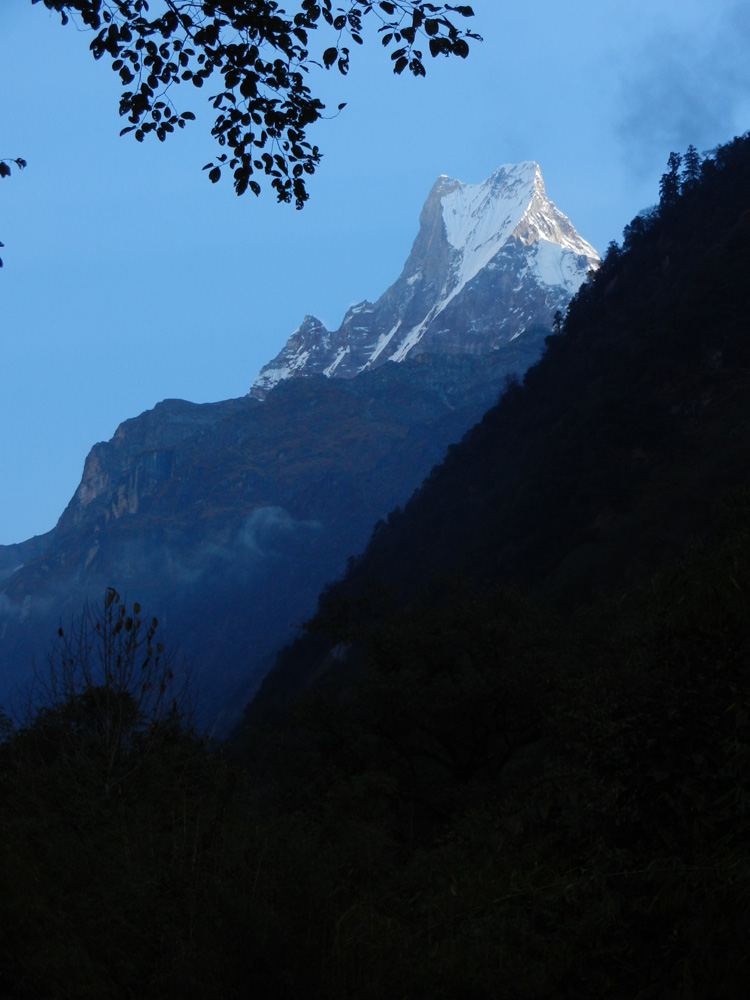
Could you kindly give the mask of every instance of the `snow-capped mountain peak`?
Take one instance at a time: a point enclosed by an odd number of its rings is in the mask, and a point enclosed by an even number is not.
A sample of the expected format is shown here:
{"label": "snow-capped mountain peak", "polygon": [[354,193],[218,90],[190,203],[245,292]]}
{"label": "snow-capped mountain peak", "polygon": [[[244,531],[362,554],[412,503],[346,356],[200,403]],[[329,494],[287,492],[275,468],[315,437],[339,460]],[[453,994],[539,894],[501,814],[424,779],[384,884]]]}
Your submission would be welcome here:
{"label": "snow-capped mountain peak", "polygon": [[320,372],[330,377],[349,377],[390,360],[398,362],[417,352],[485,354],[518,337],[529,327],[549,327],[555,311],[564,308],[591,268],[598,266],[599,256],[593,247],[580,237],[571,223],[547,197],[539,165],[532,161],[502,165],[481,184],[467,184],[442,174],[433,185],[421,213],[419,231],[400,277],[375,303],[363,302],[351,308],[337,332],[328,332],[317,319],[308,315],[277,357],[262,369],[249,392],[260,399],[282,378]]}

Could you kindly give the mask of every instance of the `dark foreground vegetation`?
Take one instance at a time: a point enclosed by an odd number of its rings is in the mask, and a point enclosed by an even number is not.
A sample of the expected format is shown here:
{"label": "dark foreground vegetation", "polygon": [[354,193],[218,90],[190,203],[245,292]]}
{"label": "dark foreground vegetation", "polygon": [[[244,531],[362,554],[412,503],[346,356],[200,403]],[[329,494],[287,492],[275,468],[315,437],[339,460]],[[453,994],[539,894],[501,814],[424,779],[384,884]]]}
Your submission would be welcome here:
{"label": "dark foreground vegetation", "polygon": [[[6,724],[0,750],[0,995],[10,998],[210,997],[514,1000],[545,998],[737,998],[746,996],[750,942],[750,334],[750,144],[743,138],[706,159],[671,160],[658,209],[627,227],[623,248],[612,245],[600,273],[578,296],[546,356],[434,473],[412,503],[377,532],[368,553],[324,600],[311,637],[279,665],[246,728],[224,747],[213,747],[190,728],[178,670],[158,646],[158,626],[113,594],[58,637],[49,689],[20,725]],[[463,519],[454,515],[461,481]],[[515,549],[502,532],[511,519]],[[428,533],[433,546],[410,546]]]}

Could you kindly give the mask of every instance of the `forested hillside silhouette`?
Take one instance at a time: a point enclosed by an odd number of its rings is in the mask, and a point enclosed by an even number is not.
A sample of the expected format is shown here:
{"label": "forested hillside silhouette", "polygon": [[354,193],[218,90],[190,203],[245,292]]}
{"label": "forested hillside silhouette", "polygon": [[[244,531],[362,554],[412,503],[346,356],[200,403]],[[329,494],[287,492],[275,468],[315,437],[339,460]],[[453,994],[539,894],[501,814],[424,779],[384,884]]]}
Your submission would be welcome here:
{"label": "forested hillside silhouette", "polygon": [[109,652],[133,648],[161,658],[148,683],[172,684],[169,653],[155,646],[158,622],[116,597],[78,623],[106,640],[84,673],[75,666],[87,649],[58,636],[76,685],[56,688],[20,722],[0,718],[0,924],[4,929],[0,990],[7,997],[180,997],[348,1000],[598,1000],[744,998],[747,988],[748,890],[750,886],[750,481],[750,140],[746,135],[704,157],[671,155],[657,207],[636,217],[571,306],[543,357],[449,454],[407,504],[376,529],[367,550],[323,596],[308,635],[285,652],[232,740],[216,748],[194,731],[184,701],[162,699],[155,714],[120,685]]}
{"label": "forested hillside silhouette", "polygon": [[[378,525],[364,554],[350,561],[347,576],[325,589],[314,626],[317,632],[327,619],[339,619],[345,606],[356,616],[364,614],[374,592],[385,589],[398,607],[427,587],[434,598],[445,578],[459,577],[479,588],[508,583],[558,610],[622,590],[677,558],[691,537],[711,530],[722,491],[747,482],[750,366],[748,266],[750,262],[750,156],[748,139],[742,136],[701,159],[671,155],[659,205],[638,215],[625,229],[622,245],[611,242],[600,270],[579,291],[541,360],[527,371],[522,383],[511,381],[500,401],[447,455],[405,505]],[[301,674],[312,659],[305,650],[322,644],[319,637],[300,639],[300,663],[289,650],[280,659]],[[266,680],[264,697],[285,682],[273,672]]]}

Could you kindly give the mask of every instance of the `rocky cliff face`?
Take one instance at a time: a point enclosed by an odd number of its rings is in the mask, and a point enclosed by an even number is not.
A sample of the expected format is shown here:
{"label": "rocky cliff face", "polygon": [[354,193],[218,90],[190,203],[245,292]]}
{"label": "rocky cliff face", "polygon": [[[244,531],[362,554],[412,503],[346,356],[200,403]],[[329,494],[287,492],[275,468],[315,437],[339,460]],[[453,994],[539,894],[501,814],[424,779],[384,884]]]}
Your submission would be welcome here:
{"label": "rocky cliff face", "polygon": [[160,403],[153,409],[121,424],[110,441],[94,445],[86,459],[80,484],[57,525],[57,534],[68,534],[86,521],[105,524],[126,514],[134,514],[150,507],[169,480],[182,480],[185,470],[175,463],[175,456],[181,454],[187,441],[198,441],[226,420],[248,409],[248,400],[239,399],[207,404],[197,404],[171,398]]}
{"label": "rocky cliff face", "polygon": [[367,370],[425,352],[445,354],[486,354],[541,326],[548,329],[555,311],[564,307],[599,259],[595,249],[580,237],[568,219],[547,199],[540,169],[534,162],[502,166],[481,184],[471,185],[443,176],[436,181],[422,209],[418,234],[399,279],[374,303],[364,301],[350,308],[337,332],[328,331],[316,317],[307,316],[279,354],[263,368],[249,390],[252,396],[262,400],[270,388],[287,377],[314,373],[347,379]]}

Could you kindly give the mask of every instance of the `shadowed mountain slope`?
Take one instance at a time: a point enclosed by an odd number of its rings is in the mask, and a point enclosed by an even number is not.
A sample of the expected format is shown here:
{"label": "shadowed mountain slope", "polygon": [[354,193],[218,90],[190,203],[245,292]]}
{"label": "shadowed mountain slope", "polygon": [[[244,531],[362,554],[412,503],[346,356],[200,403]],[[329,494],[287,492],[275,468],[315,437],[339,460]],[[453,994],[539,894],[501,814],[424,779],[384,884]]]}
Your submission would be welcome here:
{"label": "shadowed mountain slope", "polygon": [[750,142],[738,138],[703,163],[700,181],[685,182],[680,196],[626,226],[623,248],[612,245],[597,275],[572,300],[561,335],[548,338],[546,354],[447,455],[405,506],[377,527],[363,556],[350,565],[346,578],[326,589],[315,625],[321,630],[327,621],[334,636],[327,642],[316,633],[284,653],[260,693],[256,709],[289,696],[325,668],[327,652],[362,618],[374,587],[387,590],[397,606],[425,590],[437,601],[443,577],[461,577],[482,588],[499,583],[520,585],[526,592],[562,608],[620,590],[677,556],[690,537],[708,530],[722,491],[748,482],[750,463],[750,290]]}
{"label": "shadowed mountain slope", "polygon": [[[348,557],[362,550],[375,522],[407,497],[456,440],[496,401],[508,377],[520,375],[539,355],[557,308],[564,306],[598,257],[546,197],[537,165],[503,167],[481,186],[440,179],[427,200],[417,238],[401,279],[379,301],[367,320],[345,321],[337,335],[327,335],[325,365],[315,351],[298,353],[282,377],[263,376],[263,389],[245,397],[208,405],[169,399],[119,427],[111,440],[95,445],[87,457],[81,483],[52,533],[16,546],[0,547],[0,704],[45,666],[50,640],[87,600],[98,600],[108,586],[148,607],[159,619],[167,641],[188,657],[198,689],[201,722],[226,726],[255,689],[281,645],[295,635],[301,620],[312,613],[320,587],[343,572]],[[395,324],[410,332],[412,348],[386,364],[395,351],[370,351],[359,370],[331,361],[381,342]],[[421,321],[440,316],[440,329]],[[467,327],[470,298],[476,307]]]}

